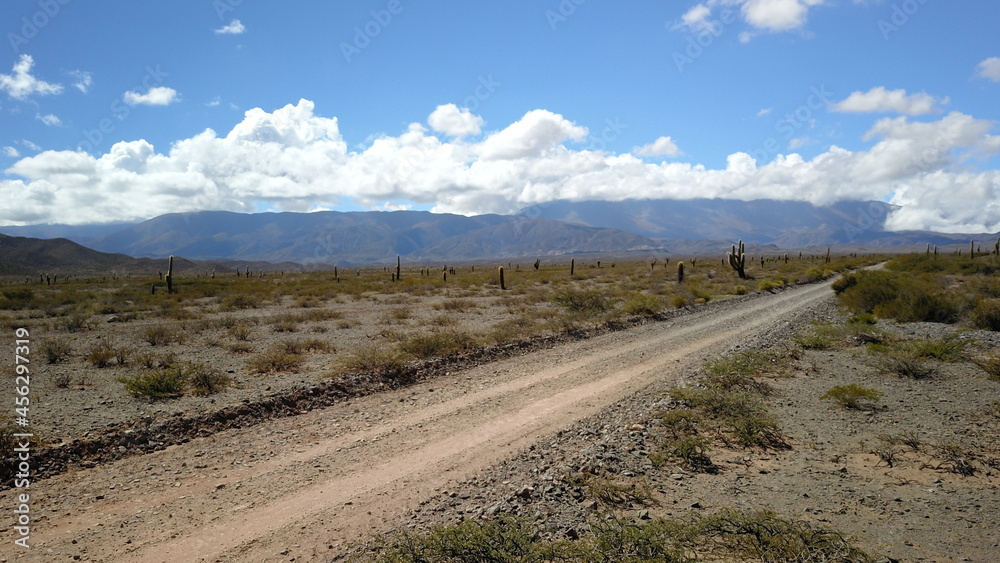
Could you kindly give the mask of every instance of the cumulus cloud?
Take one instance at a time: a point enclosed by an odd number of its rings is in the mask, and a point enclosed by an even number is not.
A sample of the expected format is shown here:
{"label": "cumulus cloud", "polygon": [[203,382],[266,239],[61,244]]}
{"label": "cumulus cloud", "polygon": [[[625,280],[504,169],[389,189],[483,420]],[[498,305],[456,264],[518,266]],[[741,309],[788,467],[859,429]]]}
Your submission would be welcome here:
{"label": "cumulus cloud", "polygon": [[[1000,230],[1000,172],[975,172],[975,162],[1000,154],[1000,137],[993,135],[994,123],[956,112],[931,122],[915,122],[904,116],[880,119],[863,138],[871,146],[856,152],[833,146],[809,160],[794,152],[760,163],[744,152],[730,155],[720,169],[676,161],[649,162],[640,158],[645,149],[617,155],[576,145],[586,139],[588,129],[548,110],[532,110],[510,125],[472,142],[415,121],[398,134],[378,136],[351,151],[341,135],[337,118],[317,116],[313,102],[304,100],[275,110],[252,109],[225,135],[209,129],[159,150],[144,140],[117,143],[101,156],[69,151],[45,151],[13,162],[0,182],[0,199],[19,203],[0,209],[0,225],[51,222],[80,223],[143,219],[165,213],[213,209],[248,211],[263,208],[292,211],[335,209],[348,203],[384,210],[399,205],[431,206],[435,212],[510,213],[534,204],[558,199],[615,201],[654,198],[709,198],[802,200],[822,205],[848,199],[887,199],[902,207],[888,218],[891,227],[959,232]],[[648,150],[665,151],[669,146],[662,136]]]}
{"label": "cumulus cloud", "polygon": [[634,148],[633,152],[640,156],[676,156],[680,154],[680,150],[673,140],[669,137],[660,136],[657,140],[650,144]]}
{"label": "cumulus cloud", "polygon": [[12,158],[20,157],[20,155],[16,148],[11,146],[4,146],[3,149],[5,156]]}
{"label": "cumulus cloud", "polygon": [[468,108],[459,108],[454,104],[439,105],[428,118],[427,123],[434,130],[455,137],[462,137],[468,135],[479,135],[484,121],[480,116],[472,114]]}
{"label": "cumulus cloud", "polygon": [[159,86],[150,88],[145,95],[135,91],[126,91],[123,96],[125,102],[131,105],[150,105],[163,106],[168,105],[178,100],[178,92],[172,88]]}
{"label": "cumulus cloud", "polygon": [[246,30],[245,26],[237,19],[233,19],[229,24],[222,27],[214,30],[214,33],[219,34],[230,34],[234,35],[243,34]]}
{"label": "cumulus cloud", "polygon": [[939,104],[946,104],[950,102],[947,97],[939,100],[925,93],[909,94],[903,89],[889,90],[881,86],[872,89],[867,92],[855,91],[845,99],[832,105],[831,110],[839,112],[858,113],[893,112],[914,116],[940,112]]}
{"label": "cumulus cloud", "polygon": [[746,21],[751,25],[757,28],[774,32],[794,30],[803,27],[806,22],[810,8],[823,4],[823,0],[747,0],[742,6],[741,10]]}
{"label": "cumulus cloud", "polygon": [[63,85],[45,82],[31,75],[31,70],[34,65],[34,59],[29,55],[23,53],[14,65],[12,74],[0,74],[0,91],[4,91],[11,97],[18,100],[25,100],[34,95],[54,95],[62,93]]}
{"label": "cumulus cloud", "polygon": [[981,62],[977,67],[977,76],[988,79],[995,82],[1000,82],[1000,57],[991,57]]}

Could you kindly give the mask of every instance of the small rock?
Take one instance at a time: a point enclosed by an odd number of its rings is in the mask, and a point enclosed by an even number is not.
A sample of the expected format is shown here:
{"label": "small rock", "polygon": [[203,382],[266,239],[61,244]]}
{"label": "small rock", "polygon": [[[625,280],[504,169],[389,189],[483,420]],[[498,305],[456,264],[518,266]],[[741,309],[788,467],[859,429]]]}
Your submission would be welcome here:
{"label": "small rock", "polygon": [[224,488],[226,484],[222,483],[217,483],[215,486],[215,490],[220,490]]}

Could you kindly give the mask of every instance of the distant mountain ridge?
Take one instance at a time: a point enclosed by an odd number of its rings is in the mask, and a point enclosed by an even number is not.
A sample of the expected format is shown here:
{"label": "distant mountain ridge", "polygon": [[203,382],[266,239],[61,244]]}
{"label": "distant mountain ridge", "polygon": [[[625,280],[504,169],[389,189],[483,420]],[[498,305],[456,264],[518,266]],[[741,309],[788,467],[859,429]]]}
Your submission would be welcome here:
{"label": "distant mountain ridge", "polygon": [[[723,252],[737,238],[746,241],[749,252],[776,253],[786,249],[841,247],[847,251],[880,248],[912,249],[927,244],[939,245],[968,244],[970,238],[992,246],[998,235],[884,231],[886,218],[896,208],[884,202],[843,202],[823,207],[794,201],[693,199],[689,200],[630,200],[619,202],[593,201],[556,201],[532,206],[513,216],[493,215],[466,216],[418,211],[370,212],[259,213],[249,214],[220,211],[167,214],[140,223],[111,225],[0,227],[0,232],[45,238],[59,236],[100,252],[157,259],[173,255],[195,260],[285,263],[296,263],[311,266],[384,263],[399,255],[407,262],[449,262],[587,253],[622,254],[638,252],[701,255]],[[106,263],[107,258],[94,259],[93,264]]]}
{"label": "distant mountain ridge", "polygon": [[138,256],[161,257],[172,254],[200,260],[211,259],[283,261],[320,265],[384,262],[400,255],[408,261],[471,260],[490,257],[509,257],[597,252],[649,250],[661,248],[661,244],[645,237],[608,228],[588,227],[543,219],[495,215],[465,216],[421,211],[278,213],[247,214],[213,211],[164,215],[89,241],[87,245],[97,250]]}

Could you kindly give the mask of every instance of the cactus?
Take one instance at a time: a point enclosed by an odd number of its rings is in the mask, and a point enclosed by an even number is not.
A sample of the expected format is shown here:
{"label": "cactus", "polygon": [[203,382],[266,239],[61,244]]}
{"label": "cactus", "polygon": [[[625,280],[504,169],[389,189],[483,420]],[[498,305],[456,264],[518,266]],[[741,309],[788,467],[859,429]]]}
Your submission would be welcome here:
{"label": "cactus", "polygon": [[999,237],[995,244],[994,249],[994,254],[998,256],[1000,256],[1000,239]]}
{"label": "cactus", "polygon": [[975,257],[975,241],[973,240],[974,241],[970,241],[970,259],[974,259]]}
{"label": "cactus", "polygon": [[574,275],[575,269],[575,259],[571,259],[570,272],[571,276]]}
{"label": "cactus", "polygon": [[925,254],[928,258],[930,255],[931,251],[931,247],[930,243],[928,243],[926,248],[926,252]]}
{"label": "cactus", "polygon": [[830,247],[828,247],[827,250],[825,258],[825,263],[829,264],[831,261],[830,251]]}
{"label": "cactus", "polygon": [[677,263],[677,278],[678,284],[683,283],[684,279],[684,264],[682,260]]}
{"label": "cactus", "polygon": [[165,279],[167,286],[167,290],[168,294],[173,294],[172,276],[173,256],[171,255],[168,260],[168,267]]}
{"label": "cactus", "polygon": [[935,259],[937,259],[938,253],[938,247],[936,244],[934,247],[933,254]]}
{"label": "cactus", "polygon": [[401,271],[400,256],[397,254],[396,268],[395,273],[395,277],[394,281],[396,281],[400,280],[401,276]]}
{"label": "cactus", "polygon": [[536,259],[533,265],[534,269],[537,270],[539,269],[540,265],[540,258],[535,257],[537,258]]}
{"label": "cactus", "polygon": [[505,280],[504,273],[504,268],[502,265],[498,267],[499,281],[500,286],[501,290],[506,290]]}
{"label": "cactus", "polygon": [[746,279],[745,267],[746,259],[744,244],[742,240],[739,240],[738,245],[732,245],[730,253],[727,253],[727,258],[728,262],[732,268],[738,275],[740,279]]}
{"label": "cactus", "polygon": [[447,271],[445,270],[443,271],[442,272],[442,278],[443,282],[447,282]]}

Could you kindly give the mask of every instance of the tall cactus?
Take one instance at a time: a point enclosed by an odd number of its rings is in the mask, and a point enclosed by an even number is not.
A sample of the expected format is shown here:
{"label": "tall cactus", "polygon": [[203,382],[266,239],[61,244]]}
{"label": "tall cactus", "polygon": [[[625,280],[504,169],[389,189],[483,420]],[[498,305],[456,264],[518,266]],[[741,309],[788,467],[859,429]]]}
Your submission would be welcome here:
{"label": "tall cactus", "polygon": [[732,245],[731,252],[727,253],[728,262],[734,271],[736,271],[740,279],[746,279],[745,267],[746,257],[744,250],[744,244],[742,240],[739,240],[738,245]]}
{"label": "tall cactus", "polygon": [[168,294],[172,294],[173,292],[172,276],[173,258],[175,258],[171,255],[168,260],[168,266],[167,273],[165,279],[167,286],[167,290]]}
{"label": "tall cactus", "polygon": [[538,257],[536,257],[536,259],[533,265],[534,269],[537,270],[539,269],[540,265],[540,258]]}
{"label": "tall cactus", "polygon": [[975,257],[975,241],[973,240],[971,241],[970,242],[970,259],[974,259]]}
{"label": "tall cactus", "polygon": [[401,269],[400,256],[397,254],[396,268],[395,273],[395,281],[399,281],[400,279],[401,273]]}
{"label": "tall cactus", "polygon": [[682,284],[684,280],[684,264],[682,260],[677,263],[677,278],[678,284]]}
{"label": "tall cactus", "polygon": [[504,271],[504,267],[502,265],[498,267],[499,281],[499,283],[501,290],[506,290]]}
{"label": "tall cactus", "polygon": [[1000,256],[1000,239],[999,237],[995,244],[994,249],[994,254],[998,256]]}
{"label": "tall cactus", "polygon": [[570,272],[571,276],[574,275],[575,271],[575,259],[571,259]]}

